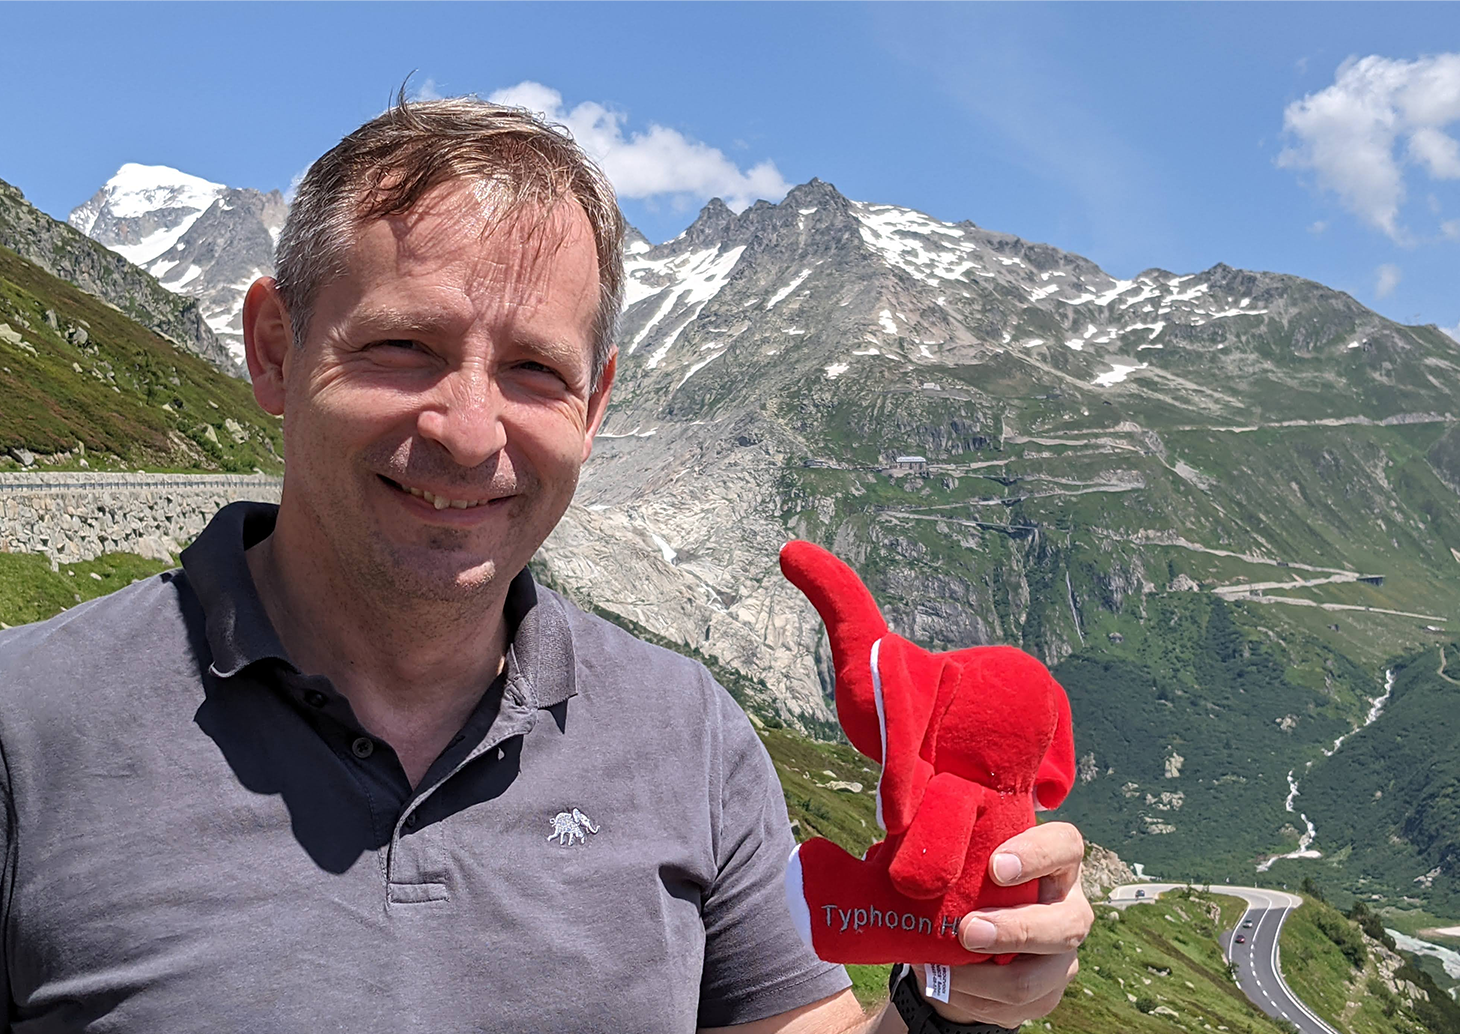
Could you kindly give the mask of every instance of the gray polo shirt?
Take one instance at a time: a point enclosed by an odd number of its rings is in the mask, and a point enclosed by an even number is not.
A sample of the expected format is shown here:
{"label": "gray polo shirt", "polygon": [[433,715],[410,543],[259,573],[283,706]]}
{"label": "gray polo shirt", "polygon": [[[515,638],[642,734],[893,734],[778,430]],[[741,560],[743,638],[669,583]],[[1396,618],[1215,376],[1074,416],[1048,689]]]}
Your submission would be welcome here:
{"label": "gray polo shirt", "polygon": [[224,508],[183,557],[183,567],[33,625],[0,633],[0,758],[6,816],[0,884],[4,998],[13,1031],[195,1032],[685,1031],[752,1021],[812,1002],[848,986],[844,972],[809,955],[793,929],[780,886],[792,839],[774,769],[743,713],[702,667],[581,612],[522,573],[512,584],[507,614],[515,629],[504,672],[414,793],[391,747],[367,734],[329,680],[298,671],[288,660],[255,592],[242,551],[272,531],[275,508],[243,502]]}

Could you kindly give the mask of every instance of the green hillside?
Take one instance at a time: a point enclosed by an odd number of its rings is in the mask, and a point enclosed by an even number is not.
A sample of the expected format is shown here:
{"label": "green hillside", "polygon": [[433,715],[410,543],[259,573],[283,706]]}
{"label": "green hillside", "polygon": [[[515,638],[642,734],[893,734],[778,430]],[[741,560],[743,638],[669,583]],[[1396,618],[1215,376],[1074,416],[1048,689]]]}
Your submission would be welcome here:
{"label": "green hillside", "polygon": [[39,469],[132,469],[279,473],[283,469],[281,424],[258,408],[248,385],[136,323],[106,303],[49,274],[4,248],[0,248],[0,428],[0,471],[24,466],[10,450],[35,454]]}
{"label": "green hillside", "polygon": [[144,271],[61,220],[55,220],[30,204],[18,188],[0,179],[0,247],[10,249],[29,262],[95,296],[141,325],[180,343],[191,352],[230,372],[235,369],[235,361],[209,328],[195,299],[173,293]]}
{"label": "green hillside", "polygon": [[95,560],[61,565],[53,572],[45,555],[0,553],[0,627],[9,627],[47,619],[77,603],[113,592],[140,578],[144,578],[174,566],[125,553],[107,554]]}
{"label": "green hillside", "polygon": [[[1053,668],[1072,699],[1082,779],[1062,812],[1092,837],[1165,878],[1250,881],[1259,860],[1295,849],[1304,824],[1284,807],[1290,770],[1302,782],[1300,805],[1319,826],[1319,848],[1329,860],[1344,851],[1345,779],[1318,780],[1324,749],[1362,722],[1395,654],[1431,647],[1460,616],[1460,496],[1441,477],[1454,433],[1446,422],[1275,427],[1243,432],[1160,430],[1159,446],[1136,432],[1095,431],[1084,419],[1051,416],[1035,442],[999,443],[996,423],[965,419],[961,452],[930,458],[926,475],[792,463],[783,473],[784,518],[794,534],[833,544],[854,560],[898,630],[933,648],[1003,640],[1059,661]],[[889,440],[872,402],[835,411],[851,425],[823,443],[876,463],[875,450],[852,443]],[[1406,868],[1405,849],[1386,830],[1368,848],[1393,873]],[[1312,862],[1280,863],[1273,876],[1296,881]],[[1436,768],[1411,757],[1405,771],[1422,784]],[[922,404],[912,399],[894,419],[906,425]],[[1437,840],[1460,851],[1453,822]],[[1460,760],[1453,737],[1434,752]],[[1427,900],[1429,888],[1410,885],[1407,894]],[[1440,863],[1437,859],[1405,876],[1405,883]],[[949,414],[916,417],[953,426]]]}
{"label": "green hillside", "polygon": [[1460,1034],[1460,1008],[1411,957],[1399,954],[1377,915],[1358,902],[1346,915],[1327,903],[1313,885],[1307,884],[1304,905],[1290,914],[1282,929],[1280,946],[1284,979],[1294,993],[1326,1021],[1349,1034]]}
{"label": "green hillside", "polygon": [[[1081,778],[1061,812],[1095,840],[1158,874],[1174,873],[1201,882],[1244,882],[1264,854],[1297,847],[1296,816],[1284,812],[1288,771],[1306,751],[1315,757],[1358,717],[1361,694],[1372,688],[1368,673],[1321,642],[1312,639],[1270,640],[1252,608],[1207,594],[1183,593],[1146,597],[1144,621],[1133,615],[1114,626],[1126,629],[1122,642],[1076,653],[1053,670],[1072,697]],[[1328,684],[1310,685],[1305,676],[1315,669],[1324,672]]]}
{"label": "green hillside", "polygon": [[[1318,828],[1327,857],[1300,870],[1339,898],[1358,897],[1378,907],[1402,909],[1424,903],[1429,912],[1449,916],[1460,915],[1460,884],[1454,863],[1460,858],[1460,754],[1460,640],[1453,640],[1396,662],[1394,692],[1381,720],[1354,736],[1332,757],[1318,760],[1304,778],[1304,804]],[[1280,862],[1273,875],[1291,879],[1297,863]]]}
{"label": "green hillside", "polygon": [[1237,898],[1182,892],[1121,910],[1097,906],[1097,919],[1081,954],[1081,971],[1054,1012],[1047,1019],[1048,1029],[1059,1034],[1154,1034],[1180,1030],[1224,1030],[1238,1034],[1273,1034],[1288,1029],[1253,1006],[1231,977],[1217,941],[1218,933],[1236,926],[1246,905]]}

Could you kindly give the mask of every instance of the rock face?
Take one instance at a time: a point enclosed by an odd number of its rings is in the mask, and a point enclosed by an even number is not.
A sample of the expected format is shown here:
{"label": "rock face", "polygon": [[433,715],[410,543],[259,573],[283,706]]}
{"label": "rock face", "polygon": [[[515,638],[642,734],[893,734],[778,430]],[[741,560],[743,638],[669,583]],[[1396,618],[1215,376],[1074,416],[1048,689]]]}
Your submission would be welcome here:
{"label": "rock face", "polygon": [[230,188],[162,166],[145,166],[128,163],[89,200],[70,213],[69,224],[149,272],[167,289],[198,300],[208,326],[242,367],[243,359],[241,313],[244,294],[252,280],[273,272],[273,250],[287,215],[287,204],[277,190],[265,194],[255,190]]}
{"label": "rock face", "polygon": [[244,499],[278,502],[281,483],[277,478],[229,475],[205,476],[141,474],[32,473],[0,474],[0,552],[30,552],[46,554],[54,564],[90,560],[109,552],[132,552],[150,559],[170,560],[200,531],[223,504]]}
{"label": "rock face", "polygon": [[139,323],[205,359],[234,376],[241,375],[242,369],[210,329],[197,302],[174,294],[128,260],[94,242],[70,226],[50,218],[27,202],[20,190],[0,180],[0,244],[48,272],[109,303]]}
{"label": "rock face", "polygon": [[1081,884],[1087,898],[1093,903],[1103,901],[1110,889],[1136,881],[1136,876],[1129,866],[1114,852],[1096,844],[1088,844],[1081,873]]}
{"label": "rock face", "polygon": [[[636,235],[625,249],[628,281],[614,399],[574,507],[539,559],[567,588],[672,640],[726,660],[772,688],[772,705],[790,719],[827,720],[828,669],[820,621],[780,577],[774,557],[787,537],[810,537],[847,558],[870,584],[894,630],[936,648],[1012,641],[1053,664],[1084,646],[1089,625],[1150,592],[1202,590],[1174,558],[1226,552],[1272,566],[1279,558],[1337,567],[1348,546],[1291,534],[1340,509],[1358,533],[1374,512],[1405,512],[1406,527],[1425,527],[1427,502],[1401,498],[1371,431],[1407,420],[1438,437],[1460,413],[1460,346],[1436,329],[1396,326],[1342,294],[1294,277],[1219,267],[1181,276],[1156,269],[1119,281],[1084,258],[967,223],[946,223],[907,209],[851,200],[815,179],[774,205],[762,202],[738,214],[713,201],[681,236],[655,247]],[[1317,471],[1305,428],[1324,427],[1331,467],[1294,490],[1271,491],[1276,471]],[[1422,533],[1425,564],[1452,563],[1442,534]]]}

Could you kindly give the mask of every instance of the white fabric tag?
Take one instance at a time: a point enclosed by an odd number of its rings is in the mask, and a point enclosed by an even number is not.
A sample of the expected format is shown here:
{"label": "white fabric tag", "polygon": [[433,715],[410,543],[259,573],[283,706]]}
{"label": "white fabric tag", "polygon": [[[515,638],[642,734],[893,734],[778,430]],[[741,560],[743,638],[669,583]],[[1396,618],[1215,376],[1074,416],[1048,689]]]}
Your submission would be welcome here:
{"label": "white fabric tag", "polygon": [[934,964],[926,964],[925,969],[926,977],[925,998],[945,1003],[949,1001],[951,978],[951,969],[948,965]]}

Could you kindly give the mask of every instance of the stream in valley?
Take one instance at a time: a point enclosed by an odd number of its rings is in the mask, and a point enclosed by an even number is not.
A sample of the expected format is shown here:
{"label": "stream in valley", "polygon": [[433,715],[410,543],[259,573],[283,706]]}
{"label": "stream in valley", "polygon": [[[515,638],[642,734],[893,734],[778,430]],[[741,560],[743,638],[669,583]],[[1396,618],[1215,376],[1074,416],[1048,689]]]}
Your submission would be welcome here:
{"label": "stream in valley", "polygon": [[[1317,835],[1313,824],[1303,812],[1297,812],[1306,829],[1300,835],[1298,847],[1295,851],[1266,858],[1257,864],[1257,872],[1267,872],[1277,860],[1284,859],[1321,858],[1323,853],[1311,847]],[[1391,696],[1395,681],[1394,671],[1386,669],[1384,692],[1372,700],[1370,708],[1362,725],[1337,738],[1331,748],[1324,751],[1324,757],[1331,757],[1353,734],[1370,725],[1378,719]],[[1300,794],[1298,782],[1291,769],[1287,776],[1289,791],[1285,801],[1285,809],[1290,813],[1295,812],[1295,803]],[[1309,761],[1304,769],[1311,768],[1313,762]]]}

